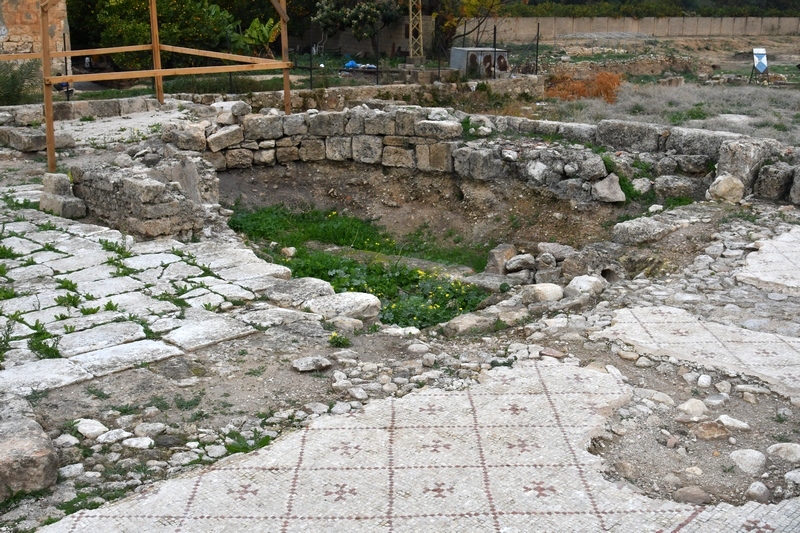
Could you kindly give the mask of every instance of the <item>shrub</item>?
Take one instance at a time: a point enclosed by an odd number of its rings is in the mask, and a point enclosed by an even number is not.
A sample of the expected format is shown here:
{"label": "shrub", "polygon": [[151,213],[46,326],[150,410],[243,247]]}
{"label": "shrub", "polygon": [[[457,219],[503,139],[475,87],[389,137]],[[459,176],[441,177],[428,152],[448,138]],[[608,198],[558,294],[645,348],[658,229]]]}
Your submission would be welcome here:
{"label": "shrub", "polygon": [[0,105],[16,105],[30,103],[37,103],[42,101],[41,88],[41,64],[37,59],[18,63],[9,61],[0,61]]}
{"label": "shrub", "polygon": [[593,77],[583,80],[576,80],[570,75],[557,75],[551,77],[544,95],[549,98],[558,98],[562,100],[572,100],[586,98],[601,98],[608,103],[615,103],[617,99],[617,93],[622,82],[621,75],[606,72],[601,72]]}

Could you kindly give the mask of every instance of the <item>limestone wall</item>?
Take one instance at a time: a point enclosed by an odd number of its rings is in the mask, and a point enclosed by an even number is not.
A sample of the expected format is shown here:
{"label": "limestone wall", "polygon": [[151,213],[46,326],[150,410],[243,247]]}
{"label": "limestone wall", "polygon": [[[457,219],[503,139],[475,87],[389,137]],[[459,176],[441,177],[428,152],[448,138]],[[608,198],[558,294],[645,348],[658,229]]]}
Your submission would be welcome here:
{"label": "limestone wall", "polygon": [[[39,16],[39,0],[9,0],[0,2],[0,53],[4,54],[41,52],[41,24]],[[49,11],[51,47],[52,51],[64,51],[64,38],[66,37],[67,49],[70,49],[70,41],[66,10],[66,0],[57,0]],[[53,59],[52,68],[54,73],[64,73],[65,64],[63,59]],[[71,74],[71,65],[67,65],[67,69]]]}

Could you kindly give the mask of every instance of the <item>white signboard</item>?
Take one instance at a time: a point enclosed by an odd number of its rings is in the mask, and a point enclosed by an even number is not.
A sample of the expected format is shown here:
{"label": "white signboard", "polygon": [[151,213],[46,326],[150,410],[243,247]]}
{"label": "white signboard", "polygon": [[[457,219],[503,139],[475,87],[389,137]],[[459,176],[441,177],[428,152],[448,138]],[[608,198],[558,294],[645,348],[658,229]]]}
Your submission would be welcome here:
{"label": "white signboard", "polygon": [[768,68],[767,56],[766,49],[762,48],[753,48],[754,67],[759,73],[764,74]]}

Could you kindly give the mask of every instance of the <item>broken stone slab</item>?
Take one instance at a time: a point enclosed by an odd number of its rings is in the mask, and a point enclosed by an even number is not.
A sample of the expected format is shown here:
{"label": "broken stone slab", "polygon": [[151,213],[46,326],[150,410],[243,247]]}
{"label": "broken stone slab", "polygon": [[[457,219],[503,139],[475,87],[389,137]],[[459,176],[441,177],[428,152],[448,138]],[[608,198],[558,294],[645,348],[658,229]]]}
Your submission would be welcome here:
{"label": "broken stone slab", "polygon": [[765,161],[771,157],[782,153],[782,144],[778,141],[773,139],[757,138],[748,138],[744,139],[724,141],[720,147],[717,168],[717,174],[728,173],[741,181],[747,191],[751,189],[761,167]]}
{"label": "broken stone slab", "polygon": [[666,142],[666,146],[667,150],[674,150],[679,154],[704,155],[715,160],[719,155],[720,146],[726,141],[741,139],[743,135],[729,132],[705,130],[690,128],[674,127],[670,129],[670,134]]}
{"label": "broken stone slab", "polygon": [[639,218],[619,223],[615,225],[612,233],[612,241],[622,244],[635,245],[659,240],[668,234],[673,231],[673,227],[654,218],[650,217]]}
{"label": "broken stone slab", "polygon": [[332,365],[331,361],[323,357],[315,356],[310,357],[305,357],[292,361],[292,367],[299,372],[308,372],[325,370],[331,367]]}
{"label": "broken stone slab", "polygon": [[254,333],[256,330],[249,326],[233,319],[216,315],[212,313],[195,309],[186,313],[187,319],[187,324],[169,333],[163,337],[164,340],[179,347],[184,350],[189,352],[224,341],[240,338]]}
{"label": "broken stone slab", "polygon": [[102,376],[135,367],[136,365],[150,363],[184,354],[181,350],[160,341],[150,340],[142,340],[84,353],[73,357],[70,360],[95,376]]}
{"label": "broken stone slab", "polygon": [[110,430],[103,424],[97,420],[80,418],[75,421],[76,423],[75,430],[86,438],[90,439],[94,439]]}
{"label": "broken stone slab", "polygon": [[285,266],[261,261],[244,264],[230,268],[214,271],[219,277],[227,281],[238,282],[255,278],[269,277],[287,280],[291,279],[291,270]]}
{"label": "broken stone slab", "polygon": [[593,296],[599,296],[605,289],[607,282],[601,278],[593,276],[584,275],[573,278],[564,290],[564,295],[567,297],[575,297],[584,294],[589,294]]}
{"label": "broken stone slab", "polygon": [[377,297],[371,294],[353,292],[351,293],[340,293],[321,297],[313,298],[305,302],[305,306],[313,313],[321,314],[326,320],[337,316],[344,316],[366,320],[370,320],[377,317],[381,309],[381,302]]}
{"label": "broken stone slab", "polygon": [[626,198],[625,194],[622,190],[619,183],[618,175],[611,173],[604,179],[593,184],[591,189],[592,197],[596,200],[601,202],[610,203],[624,202]]}
{"label": "broken stone slab", "polygon": [[499,293],[504,289],[504,285],[511,287],[522,285],[529,281],[510,276],[490,273],[482,273],[465,277],[465,282],[495,293]]}
{"label": "broken stone slab", "polygon": [[597,144],[611,147],[615,150],[627,150],[637,152],[659,152],[661,143],[666,141],[669,131],[663,126],[651,124],[630,122],[619,120],[602,120],[597,124],[596,134]]}
{"label": "broken stone slab", "polygon": [[528,270],[535,271],[536,267],[536,262],[535,257],[531,254],[519,254],[506,261],[504,265],[504,269],[505,273],[516,272],[523,270]]}
{"label": "broken stone slab", "polygon": [[20,412],[19,416],[5,418],[0,423],[0,502],[16,493],[37,491],[52,486],[57,480],[59,463],[58,456],[49,437],[38,422]]}
{"label": "broken stone slab", "polygon": [[795,172],[795,168],[784,162],[778,162],[776,164],[762,167],[755,182],[753,191],[755,196],[771,200],[780,200],[786,198],[792,186]]}
{"label": "broken stone slab", "polygon": [[178,311],[179,309],[176,305],[168,301],[159,300],[137,292],[126,292],[128,293],[116,294],[93,301],[93,305],[103,307],[109,303],[118,306],[120,312],[131,314],[141,317],[156,315]]}
{"label": "broken stone slab", "polygon": [[298,321],[319,321],[323,320],[322,315],[277,307],[271,306],[268,308],[245,313],[238,315],[238,318],[244,322],[254,324],[262,328],[272,327],[292,323]]}
{"label": "broken stone slab", "polygon": [[521,295],[522,303],[527,305],[533,303],[548,301],[557,301],[562,299],[564,295],[564,292],[561,286],[551,283],[540,283],[532,285],[526,286],[522,289]]}
{"label": "broken stone slab", "polygon": [[93,328],[63,335],[58,344],[59,350],[63,357],[71,358],[79,354],[98,350],[139,340],[146,337],[142,326],[134,322],[115,322],[98,326]]}
{"label": "broken stone slab", "polygon": [[745,190],[745,184],[737,177],[727,172],[720,172],[712,183],[707,191],[706,198],[710,200],[720,201],[737,204],[744,196]]}
{"label": "broken stone slab", "polygon": [[43,359],[16,366],[0,371],[0,392],[9,392],[17,394],[26,395],[35,390],[37,391],[60,387],[85,381],[92,378],[91,374],[87,372],[78,365],[67,359]]}
{"label": "broken stone slab", "polygon": [[484,270],[484,273],[503,274],[506,262],[517,256],[517,250],[515,246],[510,244],[501,244],[490,250],[487,262],[487,265]]}

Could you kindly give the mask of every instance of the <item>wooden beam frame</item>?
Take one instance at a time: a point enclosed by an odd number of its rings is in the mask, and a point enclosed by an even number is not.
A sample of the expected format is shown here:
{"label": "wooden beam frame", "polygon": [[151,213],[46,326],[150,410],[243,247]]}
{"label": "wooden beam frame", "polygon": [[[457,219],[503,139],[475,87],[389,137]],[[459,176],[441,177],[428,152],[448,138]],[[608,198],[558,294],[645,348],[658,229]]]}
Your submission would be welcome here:
{"label": "wooden beam frame", "polygon": [[[286,114],[291,114],[290,69],[294,66],[289,60],[288,33],[288,16],[286,10],[286,0],[270,0],[281,18],[281,60],[268,59],[202,50],[161,44],[159,40],[156,0],[149,0],[150,6],[151,44],[56,52],[50,52],[49,19],[48,11],[60,0],[39,0],[42,53],[0,54],[0,61],[41,59],[42,69],[45,123],[46,127],[48,171],[53,173],[56,168],[54,123],[52,89],[54,83],[82,81],[96,81],[143,78],[151,77],[155,79],[156,94],[160,103],[164,104],[163,85],[163,77],[231,72],[241,72],[279,69],[283,71],[284,105]],[[153,69],[145,70],[75,75],[52,76],[51,59],[78,56],[131,52],[153,51]],[[161,64],[161,51],[177,53],[237,62],[241,64],[206,67],[195,67],[162,69]]]}

